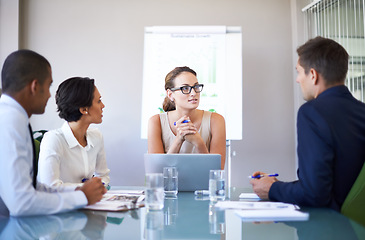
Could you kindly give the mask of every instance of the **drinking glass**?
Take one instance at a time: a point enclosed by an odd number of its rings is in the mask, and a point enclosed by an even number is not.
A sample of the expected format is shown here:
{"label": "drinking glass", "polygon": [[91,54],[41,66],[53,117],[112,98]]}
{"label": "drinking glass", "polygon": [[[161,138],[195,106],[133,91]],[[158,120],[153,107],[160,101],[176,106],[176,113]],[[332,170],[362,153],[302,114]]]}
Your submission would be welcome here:
{"label": "drinking glass", "polygon": [[164,186],[164,192],[166,196],[176,196],[178,192],[178,173],[176,167],[165,167],[163,168]]}
{"label": "drinking glass", "polygon": [[210,199],[211,201],[224,200],[225,198],[225,174],[224,170],[210,170],[209,179],[209,193]]}
{"label": "drinking glass", "polygon": [[145,205],[147,210],[158,210],[163,209],[164,205],[164,196],[163,181],[163,177],[162,173],[148,173],[150,174],[146,174],[146,184],[145,201]]}

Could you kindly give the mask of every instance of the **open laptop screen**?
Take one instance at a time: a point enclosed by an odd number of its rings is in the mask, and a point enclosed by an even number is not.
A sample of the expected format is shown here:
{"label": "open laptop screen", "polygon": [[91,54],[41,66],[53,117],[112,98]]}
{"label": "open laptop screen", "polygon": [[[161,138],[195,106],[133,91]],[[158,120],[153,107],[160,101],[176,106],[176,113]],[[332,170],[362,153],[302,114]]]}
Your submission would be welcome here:
{"label": "open laptop screen", "polygon": [[147,154],[147,152],[144,156],[145,173],[162,173],[164,167],[176,167],[178,172],[178,191],[185,191],[208,190],[209,182],[209,171],[215,169],[220,169],[221,165],[221,158],[220,154]]}

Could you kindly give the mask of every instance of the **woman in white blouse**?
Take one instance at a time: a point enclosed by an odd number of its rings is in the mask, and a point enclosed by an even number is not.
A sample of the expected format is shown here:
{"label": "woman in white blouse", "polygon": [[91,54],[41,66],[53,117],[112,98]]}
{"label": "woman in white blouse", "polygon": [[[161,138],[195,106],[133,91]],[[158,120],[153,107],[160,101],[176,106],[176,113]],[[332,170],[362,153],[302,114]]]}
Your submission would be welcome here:
{"label": "woman in white blouse", "polygon": [[66,80],[61,83],[56,93],[56,103],[58,107],[59,116],[66,120],[62,127],[48,132],[44,136],[41,143],[39,158],[39,164],[38,181],[51,186],[81,186],[84,182],[93,177],[99,177],[107,188],[110,182],[109,171],[106,161],[103,138],[101,133],[97,128],[89,129],[89,125],[93,123],[98,124],[102,122],[102,113],[105,106],[102,102],[100,93],[94,84],[94,79],[75,77]]}

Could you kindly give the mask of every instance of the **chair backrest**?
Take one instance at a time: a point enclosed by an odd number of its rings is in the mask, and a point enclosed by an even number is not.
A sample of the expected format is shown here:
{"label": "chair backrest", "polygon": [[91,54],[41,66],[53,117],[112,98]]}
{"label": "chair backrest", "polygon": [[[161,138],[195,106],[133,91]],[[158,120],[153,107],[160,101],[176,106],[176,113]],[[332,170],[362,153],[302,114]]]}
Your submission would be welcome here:
{"label": "chair backrest", "polygon": [[35,149],[36,155],[36,159],[38,162],[40,147],[40,141],[39,141],[36,139],[34,139]]}
{"label": "chair backrest", "polygon": [[[41,142],[44,136],[44,134],[49,130],[40,130],[36,131],[33,131],[33,135],[34,139],[39,140],[37,141]],[[36,136],[38,137],[35,137]]]}
{"label": "chair backrest", "polygon": [[[33,135],[35,146],[36,156],[36,160],[38,161],[40,149],[40,142],[42,141],[44,134],[48,131],[46,130],[39,130],[37,131],[33,131]],[[34,136],[37,135],[37,137]]]}
{"label": "chair backrest", "polygon": [[353,220],[365,226],[365,164],[364,164],[355,182],[352,187],[343,204],[341,208],[341,213]]}

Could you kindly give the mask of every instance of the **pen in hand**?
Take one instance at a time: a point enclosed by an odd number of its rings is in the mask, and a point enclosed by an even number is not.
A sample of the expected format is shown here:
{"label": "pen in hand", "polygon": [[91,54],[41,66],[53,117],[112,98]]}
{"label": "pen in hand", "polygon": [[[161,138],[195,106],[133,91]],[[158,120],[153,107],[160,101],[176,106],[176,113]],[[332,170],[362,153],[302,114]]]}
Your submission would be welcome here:
{"label": "pen in hand", "polygon": [[[186,120],[182,121],[182,123],[188,123],[189,121],[190,120]],[[176,122],[174,122],[174,126],[176,126]]]}
{"label": "pen in hand", "polygon": [[248,178],[254,179],[258,179],[266,176],[267,177],[276,177],[280,175],[276,173],[274,174],[264,174],[253,176],[248,176]]}
{"label": "pen in hand", "polygon": [[[83,178],[81,182],[84,183],[89,180],[88,178]],[[105,183],[104,182],[102,182],[103,185],[105,185]],[[94,177],[94,175],[92,177]],[[108,186],[109,186],[109,185]],[[110,188],[110,187],[109,187]],[[108,190],[109,190],[109,189]]]}

